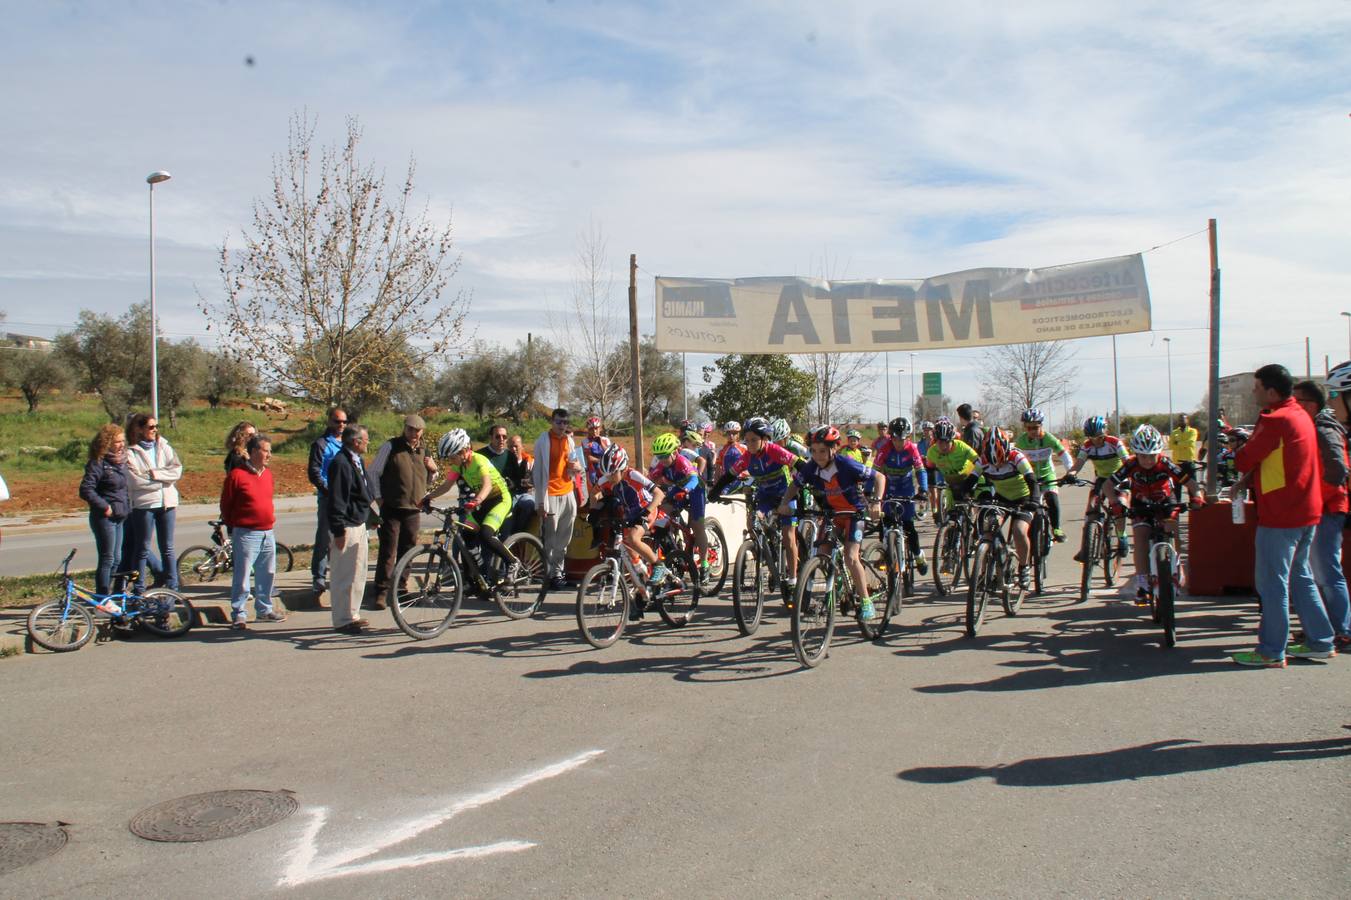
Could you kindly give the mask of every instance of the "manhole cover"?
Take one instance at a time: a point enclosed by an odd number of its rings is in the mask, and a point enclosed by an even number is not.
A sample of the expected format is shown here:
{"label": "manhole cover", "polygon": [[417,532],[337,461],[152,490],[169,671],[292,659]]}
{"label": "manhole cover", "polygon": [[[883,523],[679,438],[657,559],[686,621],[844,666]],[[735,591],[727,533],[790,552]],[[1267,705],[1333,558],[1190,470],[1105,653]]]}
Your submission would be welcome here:
{"label": "manhole cover", "polygon": [[131,820],[129,827],[133,833],[148,840],[170,842],[202,842],[240,835],[267,827],[290,816],[299,805],[290,791],[227,790],[192,795],[165,802],[141,811]]}
{"label": "manhole cover", "polygon": [[0,874],[8,873],[56,853],[64,847],[67,841],[67,832],[58,824],[48,824],[25,822],[0,822]]}

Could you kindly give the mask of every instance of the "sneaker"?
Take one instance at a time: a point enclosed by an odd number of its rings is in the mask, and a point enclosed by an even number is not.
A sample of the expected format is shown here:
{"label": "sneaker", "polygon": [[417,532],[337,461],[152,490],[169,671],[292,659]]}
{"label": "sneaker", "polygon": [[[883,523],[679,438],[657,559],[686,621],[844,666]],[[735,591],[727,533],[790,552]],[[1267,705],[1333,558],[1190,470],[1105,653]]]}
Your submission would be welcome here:
{"label": "sneaker", "polygon": [[1337,654],[1335,647],[1324,650],[1316,650],[1303,643],[1287,645],[1286,652],[1287,656],[1303,659],[1311,659],[1324,660],[1334,658]]}
{"label": "sneaker", "polygon": [[1056,527],[1052,532],[1053,541],[1057,543],[1064,543],[1066,540],[1066,533],[1061,529]]}
{"label": "sneaker", "polygon": [[1028,590],[1029,586],[1029,566],[1019,566],[1017,574],[1017,582],[1020,589],[1024,591]]}
{"label": "sneaker", "polygon": [[1143,586],[1138,586],[1135,599],[1135,606],[1146,607],[1151,605],[1151,599],[1149,589]]}
{"label": "sneaker", "polygon": [[663,563],[659,563],[654,566],[648,582],[650,587],[656,587],[666,580],[667,576],[667,570]]}
{"label": "sneaker", "polygon": [[1077,563],[1084,563],[1082,548],[1073,555],[1073,561]]}
{"label": "sneaker", "polygon": [[552,591],[562,590],[566,588],[566,580],[562,575],[552,577],[548,582],[548,589]]}
{"label": "sneaker", "polygon": [[271,622],[279,623],[287,620],[287,616],[274,610],[258,616],[256,621]]}
{"label": "sneaker", "polygon": [[312,592],[318,595],[328,591],[328,585],[326,582],[319,580],[312,581]]}
{"label": "sneaker", "polygon": [[1244,651],[1230,655],[1231,659],[1239,666],[1267,668],[1287,668],[1287,663],[1285,659],[1270,659],[1255,651]]}
{"label": "sneaker", "polygon": [[232,622],[231,629],[241,631],[247,629],[248,625],[246,617],[237,617]]}
{"label": "sneaker", "polygon": [[631,622],[641,621],[644,617],[644,604],[638,601],[635,597],[630,603],[630,607],[627,619]]}
{"label": "sneaker", "polygon": [[928,563],[922,551],[915,559],[915,565],[918,572],[921,576],[927,575],[929,568]]}
{"label": "sneaker", "polygon": [[872,597],[868,596],[863,599],[860,605],[860,618],[868,620],[875,618],[876,612]]}
{"label": "sneaker", "polygon": [[1334,647],[1339,650],[1351,648],[1351,635],[1336,635],[1334,639]]}

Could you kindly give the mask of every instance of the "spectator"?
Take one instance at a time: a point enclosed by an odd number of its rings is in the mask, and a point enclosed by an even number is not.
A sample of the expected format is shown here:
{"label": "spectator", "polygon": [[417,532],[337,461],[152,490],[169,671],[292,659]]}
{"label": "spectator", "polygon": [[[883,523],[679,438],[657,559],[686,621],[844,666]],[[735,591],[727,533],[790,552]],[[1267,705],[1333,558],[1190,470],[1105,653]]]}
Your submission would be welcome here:
{"label": "spectator", "polygon": [[600,477],[599,463],[604,451],[609,447],[611,442],[609,438],[603,435],[603,422],[599,417],[593,416],[585,421],[585,435],[580,446],[580,450],[586,474],[586,486],[589,494]]}
{"label": "spectator", "polygon": [[870,446],[875,453],[877,449],[885,440],[889,434],[888,424],[883,422],[879,422],[875,424],[876,438],[871,442]]}
{"label": "spectator", "polygon": [[176,485],[183,472],[182,463],[170,444],[159,435],[157,418],[147,413],[139,413],[132,417],[127,452],[128,489],[132,508],[129,518],[131,526],[125,537],[124,568],[136,571],[137,589],[142,586],[143,572],[149,555],[152,528],[158,541],[159,561],[150,565],[159,572],[155,586],[163,584],[174,590],[178,589],[178,577],[174,547],[175,516],[179,500]]}
{"label": "spectator", "polygon": [[416,543],[420,528],[420,500],[427,492],[428,485],[438,472],[435,461],[427,454],[423,442],[426,422],[416,414],[404,417],[402,434],[383,443],[367,470],[370,490],[380,512],[379,537],[373,596],[367,608],[385,610],[390,577],[397,562]]}
{"label": "spectator", "polygon": [[[520,492],[523,473],[519,457],[511,452],[507,428],[500,424],[494,424],[490,430],[489,443],[475,451],[480,455],[484,456],[505,479],[513,498],[513,511],[500,530],[500,537],[504,539],[517,530],[516,498]],[[525,489],[533,494],[533,487],[529,486]]]}
{"label": "spectator", "polygon": [[244,446],[248,456],[245,464],[234,467],[226,476],[220,500],[221,517],[230,533],[233,551],[233,578],[231,598],[231,627],[236,630],[247,629],[247,604],[251,579],[257,622],[283,622],[287,617],[273,608],[272,595],[276,568],[274,490],[273,474],[268,466],[272,455],[270,437],[255,432]]}
{"label": "spectator", "polygon": [[335,407],[329,414],[325,433],[311,445],[307,469],[308,480],[316,488],[317,502],[317,525],[311,563],[312,587],[316,598],[328,589],[329,549],[330,536],[328,522],[328,489],[327,472],[332,460],[342,447],[341,436],[349,420],[347,412],[341,407]]}
{"label": "spectator", "polygon": [[957,407],[956,411],[959,419],[959,437],[972,448],[978,448],[982,446],[984,438],[984,430],[978,421],[980,416],[978,412],[974,411],[969,403],[963,403]]}
{"label": "spectator", "polygon": [[1186,413],[1180,415],[1179,424],[1171,432],[1169,446],[1173,460],[1185,475],[1194,479],[1196,474],[1198,431],[1190,425],[1190,419]]}
{"label": "spectator", "polygon": [[331,612],[334,631],[346,634],[358,634],[369,628],[369,622],[359,616],[366,578],[368,557],[367,521],[372,504],[362,457],[369,443],[367,430],[359,425],[349,424],[343,429],[341,450],[330,460],[326,473],[326,525],[331,538]]}
{"label": "spectator", "polygon": [[1313,381],[1302,381],[1293,387],[1296,401],[1314,420],[1322,472],[1320,484],[1322,509],[1310,550],[1310,566],[1334,631],[1334,645],[1339,651],[1351,646],[1351,599],[1342,565],[1343,528],[1348,514],[1348,471],[1347,430],[1327,406],[1326,396],[1322,388]]}
{"label": "spectator", "polygon": [[546,574],[550,589],[560,589],[566,586],[564,571],[566,551],[571,539],[578,508],[573,479],[583,470],[575,455],[576,447],[569,429],[570,415],[566,409],[559,408],[552,411],[550,429],[539,437],[534,446],[535,463],[532,478],[536,508],[541,516],[541,538],[545,549]]}
{"label": "spectator", "polygon": [[[1251,476],[1258,500],[1257,511],[1255,580],[1262,608],[1257,649],[1232,655],[1238,665],[1284,668],[1287,656],[1320,659],[1333,657],[1333,630],[1310,569],[1309,553],[1322,505],[1317,438],[1313,422],[1292,397],[1294,382],[1285,366],[1270,363],[1254,372],[1254,395],[1263,411],[1252,436],[1236,454],[1237,470]],[[1304,628],[1305,642],[1286,646],[1289,639],[1289,609],[1292,604]]]}
{"label": "spectator", "polygon": [[124,525],[130,509],[126,465],[126,442],[123,429],[115,424],[103,425],[90,442],[87,461],[78,494],[89,505],[89,523],[95,539],[97,556],[95,575],[95,591],[100,594],[111,594],[111,577],[114,567],[123,564]]}
{"label": "spectator", "polygon": [[533,473],[534,457],[524,449],[523,439],[520,434],[514,434],[509,441],[509,451],[513,459],[507,470],[514,473],[514,478],[508,478],[509,487],[515,495],[511,519],[511,533],[527,530],[536,511],[536,504],[533,487]]}
{"label": "spectator", "polygon": [[250,455],[246,448],[247,442],[257,433],[257,429],[251,422],[241,421],[231,429],[225,441],[225,450],[224,469],[227,474],[235,468],[248,464]]}

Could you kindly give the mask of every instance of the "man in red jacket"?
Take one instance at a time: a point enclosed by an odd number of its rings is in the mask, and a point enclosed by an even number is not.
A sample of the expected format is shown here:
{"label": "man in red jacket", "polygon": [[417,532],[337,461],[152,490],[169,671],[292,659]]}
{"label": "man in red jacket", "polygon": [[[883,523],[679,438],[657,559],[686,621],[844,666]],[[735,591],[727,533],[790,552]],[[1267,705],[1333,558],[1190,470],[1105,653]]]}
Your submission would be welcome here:
{"label": "man in red jacket", "polygon": [[248,464],[235,467],[227,474],[220,502],[221,516],[231,534],[233,550],[232,629],[242,630],[247,627],[247,602],[251,572],[253,579],[253,592],[257,621],[282,622],[286,617],[272,607],[272,593],[275,571],[273,476],[268,466],[271,456],[271,443],[268,435],[256,434],[247,442]]}
{"label": "man in red jacket", "polygon": [[[1292,398],[1294,381],[1286,367],[1270,363],[1254,372],[1254,395],[1263,409],[1251,439],[1238,450],[1234,461],[1239,472],[1250,474],[1257,496],[1257,511],[1255,580],[1262,608],[1257,649],[1232,656],[1238,665],[1284,668],[1287,656],[1324,660],[1335,656],[1332,627],[1318,591],[1309,563],[1310,546],[1322,512],[1321,467],[1313,421]],[[1305,631],[1305,643],[1286,646],[1289,639],[1289,608],[1292,603]]]}

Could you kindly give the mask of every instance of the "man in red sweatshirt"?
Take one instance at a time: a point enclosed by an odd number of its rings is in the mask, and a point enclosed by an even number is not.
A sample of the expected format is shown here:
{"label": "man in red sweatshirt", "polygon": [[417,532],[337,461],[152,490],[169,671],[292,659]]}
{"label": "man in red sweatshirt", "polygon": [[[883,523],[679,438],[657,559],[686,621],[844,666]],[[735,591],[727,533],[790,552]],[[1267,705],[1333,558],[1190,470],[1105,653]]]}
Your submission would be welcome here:
{"label": "man in red sweatshirt", "polygon": [[286,617],[272,607],[272,593],[275,571],[273,476],[268,466],[271,456],[271,440],[266,434],[255,434],[247,443],[248,462],[231,470],[226,477],[220,502],[221,516],[230,532],[233,545],[232,628],[243,631],[247,626],[247,603],[250,575],[253,580],[253,593],[257,621],[282,622]]}
{"label": "man in red sweatshirt", "polygon": [[[1254,372],[1254,395],[1263,409],[1252,437],[1235,455],[1236,468],[1245,475],[1251,473],[1257,500],[1255,581],[1262,606],[1257,650],[1241,652],[1231,657],[1238,665],[1283,668],[1287,657],[1328,659],[1334,656],[1333,629],[1310,568],[1309,555],[1315,529],[1321,515],[1321,466],[1314,423],[1293,398],[1294,379],[1283,365],[1269,364]],[[1294,606],[1305,632],[1305,642],[1288,646],[1290,605]]]}

